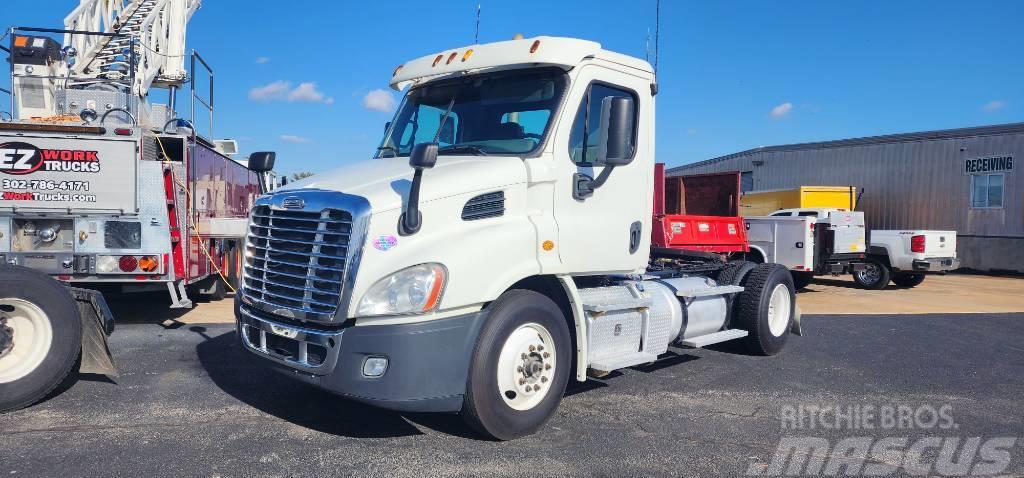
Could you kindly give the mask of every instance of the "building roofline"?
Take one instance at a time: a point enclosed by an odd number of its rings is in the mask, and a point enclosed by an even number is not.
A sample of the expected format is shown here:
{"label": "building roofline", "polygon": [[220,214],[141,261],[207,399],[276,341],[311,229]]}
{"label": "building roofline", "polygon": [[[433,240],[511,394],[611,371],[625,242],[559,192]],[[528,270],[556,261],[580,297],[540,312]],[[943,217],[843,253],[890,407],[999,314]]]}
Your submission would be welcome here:
{"label": "building roofline", "polygon": [[743,156],[764,152],[780,152],[832,148],[878,144],[978,136],[985,136],[1012,133],[1024,133],[1024,123],[1010,123],[995,125],[970,127],[942,130],[894,134],[846,139],[772,146],[762,146],[706,160],[666,169],[666,174],[716,163]]}

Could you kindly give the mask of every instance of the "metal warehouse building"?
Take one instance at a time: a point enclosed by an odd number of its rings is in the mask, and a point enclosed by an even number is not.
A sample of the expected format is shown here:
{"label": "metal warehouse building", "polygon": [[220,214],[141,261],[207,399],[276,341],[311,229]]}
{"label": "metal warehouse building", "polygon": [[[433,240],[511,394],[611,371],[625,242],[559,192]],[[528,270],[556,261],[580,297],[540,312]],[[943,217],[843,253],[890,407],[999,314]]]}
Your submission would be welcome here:
{"label": "metal warehouse building", "polygon": [[730,171],[740,171],[743,192],[793,188],[799,186],[855,186],[864,190],[858,209],[864,211],[870,229],[921,229],[958,231],[958,255],[962,260],[962,267],[985,271],[1007,271],[1024,272],[1024,179],[1013,162],[1024,157],[1024,123],[999,125],[758,148],[670,169],[669,175],[677,176]]}

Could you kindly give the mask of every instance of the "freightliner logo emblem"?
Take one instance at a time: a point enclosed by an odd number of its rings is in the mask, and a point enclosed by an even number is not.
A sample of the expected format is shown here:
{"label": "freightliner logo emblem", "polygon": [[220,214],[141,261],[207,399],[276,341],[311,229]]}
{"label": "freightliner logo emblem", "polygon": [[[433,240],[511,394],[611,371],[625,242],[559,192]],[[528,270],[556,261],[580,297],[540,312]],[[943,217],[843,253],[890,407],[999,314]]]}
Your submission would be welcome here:
{"label": "freightliner logo emblem", "polygon": [[304,201],[301,197],[291,196],[293,197],[288,197],[283,200],[282,205],[284,208],[291,209],[301,209],[305,207]]}

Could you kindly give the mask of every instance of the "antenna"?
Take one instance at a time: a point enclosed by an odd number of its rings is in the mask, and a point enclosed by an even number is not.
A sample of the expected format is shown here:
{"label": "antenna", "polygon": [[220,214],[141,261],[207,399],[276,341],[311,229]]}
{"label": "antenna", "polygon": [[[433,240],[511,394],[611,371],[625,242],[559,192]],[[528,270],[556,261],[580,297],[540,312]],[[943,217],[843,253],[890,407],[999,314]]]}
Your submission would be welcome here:
{"label": "antenna", "polygon": [[474,43],[477,44],[479,43],[479,30],[480,24],[481,8],[481,4],[478,3],[476,14],[476,21],[475,32]]}
{"label": "antenna", "polygon": [[650,33],[650,29],[648,26],[645,38],[645,61],[650,62],[650,43],[651,37]]}
{"label": "antenna", "polygon": [[660,0],[656,0],[656,18],[655,39],[654,62],[654,68],[655,76],[657,76],[658,67],[659,51],[660,17]]}

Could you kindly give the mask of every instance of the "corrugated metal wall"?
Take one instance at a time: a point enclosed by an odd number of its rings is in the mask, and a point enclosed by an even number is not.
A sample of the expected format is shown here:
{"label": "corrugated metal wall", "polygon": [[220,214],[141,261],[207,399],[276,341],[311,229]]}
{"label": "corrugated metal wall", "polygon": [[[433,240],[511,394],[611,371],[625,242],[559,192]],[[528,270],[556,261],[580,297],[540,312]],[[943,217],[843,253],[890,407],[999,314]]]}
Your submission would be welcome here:
{"label": "corrugated metal wall", "polygon": [[[865,212],[869,227],[876,229],[920,228],[957,230],[964,237],[1020,238],[1024,242],[1024,173],[1019,165],[1024,159],[1024,133],[1017,133],[814,148],[768,148],[691,166],[675,167],[669,175],[685,175],[727,171],[752,171],[755,190],[785,189],[802,185],[853,186],[866,188],[859,209]],[[1005,176],[1003,209],[971,209],[971,179],[963,171],[965,159],[1010,154],[1018,164]],[[1024,271],[1024,253],[1017,253],[1014,260],[1023,263],[1013,269]]]}

